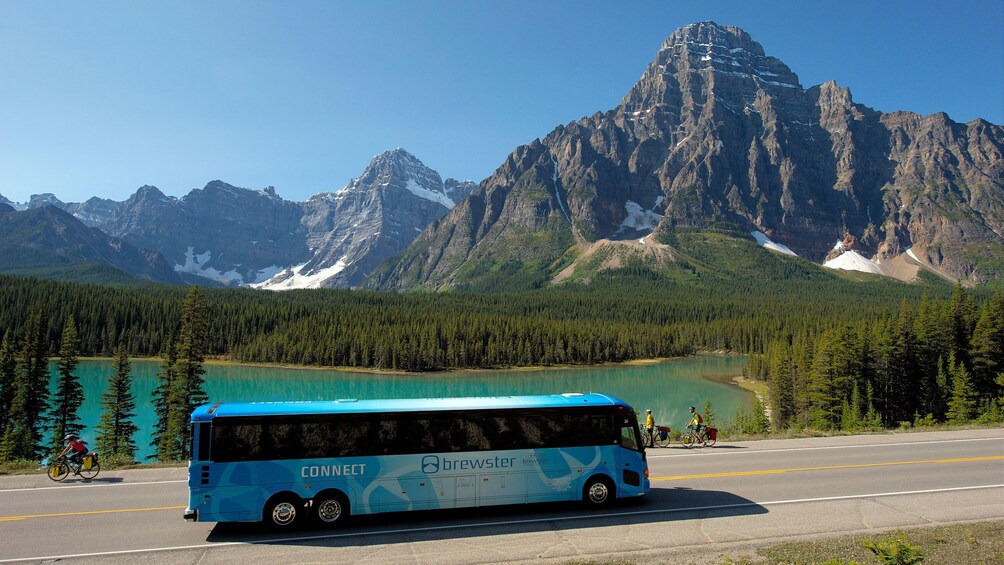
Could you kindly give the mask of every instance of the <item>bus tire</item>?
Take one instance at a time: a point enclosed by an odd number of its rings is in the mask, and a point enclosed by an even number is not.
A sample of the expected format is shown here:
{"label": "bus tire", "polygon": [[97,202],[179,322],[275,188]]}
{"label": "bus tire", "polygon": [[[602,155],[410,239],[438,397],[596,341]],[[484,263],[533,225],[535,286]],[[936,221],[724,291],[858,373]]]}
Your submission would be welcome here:
{"label": "bus tire", "polygon": [[263,521],[270,527],[276,529],[292,529],[298,522],[304,510],[304,504],[298,497],[290,493],[280,493],[275,495],[266,503],[263,514]]}
{"label": "bus tire", "polygon": [[348,518],[350,509],[347,497],[341,492],[337,490],[329,490],[321,493],[314,498],[312,502],[312,515],[316,522],[324,526],[331,526],[342,523]]}
{"label": "bus tire", "polygon": [[613,482],[608,478],[604,476],[594,476],[587,481],[583,489],[583,501],[588,505],[592,507],[605,507],[610,505],[616,497],[616,492]]}

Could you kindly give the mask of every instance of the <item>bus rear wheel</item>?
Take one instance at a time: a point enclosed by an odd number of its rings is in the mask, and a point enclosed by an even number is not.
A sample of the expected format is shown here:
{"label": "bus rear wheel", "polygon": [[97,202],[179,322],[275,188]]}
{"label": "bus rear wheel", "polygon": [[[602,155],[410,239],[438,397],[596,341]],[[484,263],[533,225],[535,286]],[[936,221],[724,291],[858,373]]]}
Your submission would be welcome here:
{"label": "bus rear wheel", "polygon": [[299,519],[303,504],[298,498],[291,495],[276,495],[266,504],[262,519],[271,527],[277,529],[290,529],[294,527]]}
{"label": "bus rear wheel", "polygon": [[313,516],[318,523],[325,526],[331,526],[345,521],[349,514],[349,505],[345,495],[338,491],[323,492],[313,499],[312,505],[313,511]]}
{"label": "bus rear wheel", "polygon": [[590,506],[595,507],[604,507],[610,505],[615,497],[615,488],[611,481],[604,477],[594,477],[588,481],[583,490],[583,501]]}

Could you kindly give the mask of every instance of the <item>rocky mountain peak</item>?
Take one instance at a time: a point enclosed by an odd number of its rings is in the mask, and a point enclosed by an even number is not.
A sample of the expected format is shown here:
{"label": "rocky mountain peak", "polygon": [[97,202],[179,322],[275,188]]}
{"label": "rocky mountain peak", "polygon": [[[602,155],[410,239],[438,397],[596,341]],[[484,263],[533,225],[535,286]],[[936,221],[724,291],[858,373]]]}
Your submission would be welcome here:
{"label": "rocky mountain peak", "polygon": [[750,35],[742,29],[735,26],[723,26],[711,21],[704,21],[684,26],[678,29],[667,38],[660,49],[660,52],[673,49],[678,46],[692,47],[696,48],[723,47],[729,49],[740,48],[748,50],[759,56],[764,56],[764,51],[761,45],[752,39]]}
{"label": "rocky mountain peak", "polygon": [[52,193],[44,193],[42,194],[35,194],[31,196],[27,206],[29,208],[39,208],[51,205],[61,209],[66,205]]}
{"label": "rocky mountain peak", "polygon": [[128,204],[154,203],[171,200],[175,199],[172,197],[168,197],[155,186],[148,185],[144,185],[137,190],[126,202]]}
{"label": "rocky mountain peak", "polygon": [[396,189],[409,192],[424,199],[439,203],[449,209],[454,207],[456,201],[447,195],[442,179],[438,173],[428,167],[412,154],[401,148],[379,154],[373,158],[364,172],[339,191],[339,193],[379,190],[385,192],[389,189]]}
{"label": "rocky mountain peak", "polygon": [[758,99],[764,95],[793,102],[801,97],[802,89],[797,76],[778,59],[766,55],[762,46],[743,30],[734,26],[721,26],[713,22],[702,22],[680,28],[668,37],[639,81],[621,101],[621,111],[639,119],[650,118],[648,114],[654,111],[656,116],[669,115],[672,121],[685,122],[688,117],[696,118],[709,106],[714,107],[717,101],[734,113],[742,113],[747,106],[754,108]]}

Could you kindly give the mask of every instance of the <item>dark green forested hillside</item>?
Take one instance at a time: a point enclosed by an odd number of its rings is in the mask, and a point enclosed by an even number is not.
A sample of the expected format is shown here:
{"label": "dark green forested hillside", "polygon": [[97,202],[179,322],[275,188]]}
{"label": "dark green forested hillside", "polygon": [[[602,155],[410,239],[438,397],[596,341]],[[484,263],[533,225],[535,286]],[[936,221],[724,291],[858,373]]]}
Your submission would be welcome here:
{"label": "dark green forested hillside", "polygon": [[[265,292],[246,289],[204,289],[208,326],[207,354],[235,361],[367,368],[410,371],[562,364],[587,364],[683,355],[704,349],[751,353],[748,376],[769,382],[774,424],[780,428],[852,429],[918,419],[966,421],[982,413],[999,413],[1004,379],[1004,292],[985,288],[970,291],[937,282],[910,285],[877,278],[853,282],[837,277],[794,278],[787,280],[706,275],[670,278],[641,264],[597,273],[590,283],[511,293],[450,292],[401,294],[339,290]],[[50,355],[60,351],[61,330],[71,315],[75,321],[81,356],[110,356],[121,343],[130,356],[158,356],[177,329],[186,288],[154,285],[111,287],[0,276],[0,327],[13,344],[22,342],[26,320],[41,317]]]}
{"label": "dark green forested hillside", "polygon": [[[409,370],[622,361],[627,359],[681,355],[696,350],[766,351],[767,345],[793,335],[809,335],[865,320],[877,320],[898,309],[901,300],[918,305],[925,292],[945,299],[952,293],[949,286],[921,287],[883,281],[854,283],[839,280],[778,282],[708,278],[694,281],[669,281],[642,266],[598,276],[590,286],[578,285],[511,294],[478,293],[400,294],[334,290],[317,290],[274,293],[242,289],[209,289],[205,291],[211,324],[209,354],[239,361]],[[132,356],[157,356],[177,322],[184,288],[166,286],[114,287],[84,285],[2,276],[0,280],[0,327],[17,337],[29,313],[40,308],[48,319],[50,352],[59,350],[59,332],[68,316],[74,315],[81,340],[81,355],[111,355],[120,341]]]}
{"label": "dark green forested hillside", "polygon": [[780,428],[852,429],[917,421],[966,423],[978,417],[1001,422],[1004,396],[1004,292],[998,291],[980,305],[959,286],[951,298],[930,300],[926,296],[916,306],[904,300],[897,310],[848,324],[797,331],[769,342],[764,353],[752,355],[747,371],[749,377],[768,382],[774,425]]}

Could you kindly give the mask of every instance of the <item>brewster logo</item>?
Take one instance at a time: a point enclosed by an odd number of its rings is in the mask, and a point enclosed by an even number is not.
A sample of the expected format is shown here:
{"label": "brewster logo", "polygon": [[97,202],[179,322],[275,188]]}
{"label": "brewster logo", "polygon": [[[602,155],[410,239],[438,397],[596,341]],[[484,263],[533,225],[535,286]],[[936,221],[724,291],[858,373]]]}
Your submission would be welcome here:
{"label": "brewster logo", "polygon": [[431,455],[423,457],[422,462],[422,472],[426,474],[430,474],[438,472],[440,464],[438,456]]}
{"label": "brewster logo", "polygon": [[516,459],[515,457],[506,458],[494,457],[487,458],[441,459],[437,456],[433,455],[428,455],[422,458],[421,468],[423,473],[428,474],[432,474],[442,471],[471,471],[475,470],[509,468],[514,467]]}

